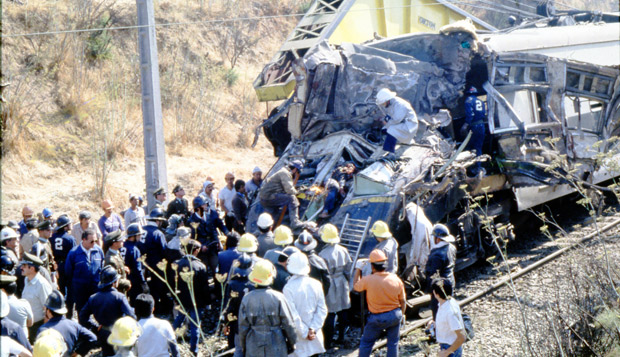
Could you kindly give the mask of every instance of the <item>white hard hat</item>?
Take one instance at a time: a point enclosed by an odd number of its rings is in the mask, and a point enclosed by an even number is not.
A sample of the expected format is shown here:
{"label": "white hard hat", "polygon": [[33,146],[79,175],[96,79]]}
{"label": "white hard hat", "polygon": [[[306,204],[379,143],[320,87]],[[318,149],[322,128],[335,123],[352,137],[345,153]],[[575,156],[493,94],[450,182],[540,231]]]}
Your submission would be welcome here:
{"label": "white hard hat", "polygon": [[384,89],[379,90],[376,96],[376,103],[377,105],[381,105],[390,100],[396,97],[396,93],[386,88],[382,88]]}
{"label": "white hard hat", "polygon": [[257,221],[257,225],[259,228],[266,229],[273,225],[274,221],[270,214],[266,212],[260,214]]}
{"label": "white hard hat", "polygon": [[308,275],[310,271],[309,262],[307,257],[304,253],[300,252],[295,252],[289,256],[287,263],[287,269],[291,274],[302,275]]}
{"label": "white hard hat", "polygon": [[262,172],[262,169],[261,171],[260,167],[257,166],[253,169],[252,174],[259,172],[263,173]]}
{"label": "white hard hat", "polygon": [[0,241],[4,242],[2,241],[8,240],[13,238],[17,238],[19,237],[16,232],[12,228],[8,227],[4,227],[0,232]]}

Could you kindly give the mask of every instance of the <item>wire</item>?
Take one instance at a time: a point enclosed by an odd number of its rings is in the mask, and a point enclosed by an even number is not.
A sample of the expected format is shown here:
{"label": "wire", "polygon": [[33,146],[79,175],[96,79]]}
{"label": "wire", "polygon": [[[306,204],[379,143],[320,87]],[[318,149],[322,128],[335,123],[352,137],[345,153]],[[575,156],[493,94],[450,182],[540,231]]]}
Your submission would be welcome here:
{"label": "wire", "polygon": [[[61,34],[94,32],[105,31],[130,30],[153,26],[156,27],[167,27],[174,26],[220,24],[241,21],[264,20],[295,17],[303,17],[307,13],[296,13],[294,14],[284,14],[260,16],[207,20],[201,21],[183,22],[157,23],[153,25],[137,25],[110,27],[66,30],[55,30],[40,32],[9,34],[2,34],[0,38],[30,37],[34,36],[57,35]],[[440,2],[433,4],[419,4],[403,6],[370,8],[364,9],[352,9],[347,12],[364,12],[378,10],[400,9],[409,8],[417,6],[444,6]],[[512,14],[512,13],[488,7],[476,6],[462,0],[448,1],[449,3],[454,4],[468,5],[475,8],[479,8],[506,14]]]}

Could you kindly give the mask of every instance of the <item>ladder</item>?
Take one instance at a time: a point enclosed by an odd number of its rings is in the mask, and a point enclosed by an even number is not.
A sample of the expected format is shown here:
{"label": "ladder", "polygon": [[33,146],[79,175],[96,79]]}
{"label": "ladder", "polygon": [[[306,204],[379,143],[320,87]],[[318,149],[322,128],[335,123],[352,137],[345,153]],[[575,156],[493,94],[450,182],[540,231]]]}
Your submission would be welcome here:
{"label": "ladder", "polygon": [[365,220],[356,219],[350,218],[348,212],[344,220],[341,230],[341,240],[340,244],[346,248],[353,259],[353,262],[350,273],[352,274],[362,246],[367,236],[371,221],[371,217],[370,216]]}

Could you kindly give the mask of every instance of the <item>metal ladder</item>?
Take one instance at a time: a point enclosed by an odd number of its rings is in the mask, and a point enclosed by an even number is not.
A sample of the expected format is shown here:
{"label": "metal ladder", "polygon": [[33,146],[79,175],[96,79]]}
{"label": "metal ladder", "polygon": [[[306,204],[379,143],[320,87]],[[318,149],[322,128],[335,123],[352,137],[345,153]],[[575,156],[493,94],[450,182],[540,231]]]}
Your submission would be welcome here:
{"label": "metal ladder", "polygon": [[340,244],[346,248],[353,260],[352,268],[350,273],[352,274],[362,246],[367,236],[367,234],[372,218],[369,216],[366,220],[354,219],[349,217],[349,213],[345,217],[341,230],[341,240]]}

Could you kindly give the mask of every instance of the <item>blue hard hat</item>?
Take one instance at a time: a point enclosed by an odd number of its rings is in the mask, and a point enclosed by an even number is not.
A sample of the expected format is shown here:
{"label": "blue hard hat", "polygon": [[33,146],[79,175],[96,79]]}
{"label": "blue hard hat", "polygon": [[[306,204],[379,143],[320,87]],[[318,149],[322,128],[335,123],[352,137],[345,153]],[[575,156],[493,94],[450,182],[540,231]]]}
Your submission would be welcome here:
{"label": "blue hard hat", "polygon": [[52,216],[53,215],[53,211],[52,210],[48,208],[44,208],[42,212],[42,214],[44,218],[48,218]]}
{"label": "blue hard hat", "polygon": [[131,223],[127,228],[126,233],[127,237],[130,237],[144,233],[141,227],[138,223]]}
{"label": "blue hard hat", "polygon": [[476,87],[472,85],[468,88],[467,93],[472,94],[478,94],[478,91]]}
{"label": "blue hard hat", "polygon": [[100,289],[111,285],[119,279],[119,275],[115,268],[109,265],[104,267],[100,274],[100,281],[98,286]]}
{"label": "blue hard hat", "polygon": [[206,201],[202,196],[198,196],[194,198],[192,203],[193,203],[194,210],[195,209],[204,205],[205,205]]}
{"label": "blue hard hat", "polygon": [[247,253],[243,253],[237,260],[238,264],[234,269],[232,273],[232,278],[237,277],[235,276],[246,277],[249,275],[252,265],[252,258]]}
{"label": "blue hard hat", "polygon": [[55,229],[56,230],[58,230],[70,224],[71,224],[71,220],[66,214],[62,214],[64,215],[59,216],[57,220],[56,221],[57,225]]}
{"label": "blue hard hat", "polygon": [[166,221],[164,211],[160,208],[154,208],[150,213],[148,217],[147,216],[147,220],[155,220]]}

